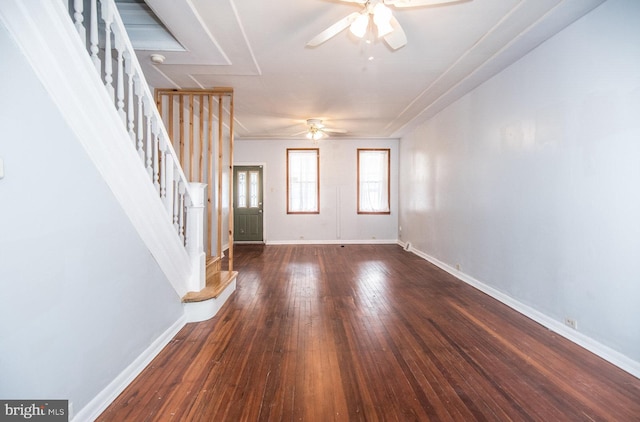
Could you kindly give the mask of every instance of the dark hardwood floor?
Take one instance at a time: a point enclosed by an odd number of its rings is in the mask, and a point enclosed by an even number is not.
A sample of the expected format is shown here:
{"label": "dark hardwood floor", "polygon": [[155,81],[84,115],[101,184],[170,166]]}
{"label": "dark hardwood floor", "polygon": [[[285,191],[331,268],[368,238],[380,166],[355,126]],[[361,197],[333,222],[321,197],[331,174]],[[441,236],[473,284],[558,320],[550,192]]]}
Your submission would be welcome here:
{"label": "dark hardwood floor", "polygon": [[640,380],[628,374],[458,280],[396,245],[278,246],[242,245],[235,247],[235,267],[239,272],[236,292],[213,320],[187,325],[98,420],[105,421],[497,421],[640,421]]}

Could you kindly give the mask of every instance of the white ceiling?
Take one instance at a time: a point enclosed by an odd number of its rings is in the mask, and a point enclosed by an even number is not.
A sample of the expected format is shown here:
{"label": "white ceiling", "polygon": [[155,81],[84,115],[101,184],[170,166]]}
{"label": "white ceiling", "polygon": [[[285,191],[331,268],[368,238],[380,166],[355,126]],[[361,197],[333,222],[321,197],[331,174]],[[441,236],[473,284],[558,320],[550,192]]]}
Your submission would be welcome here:
{"label": "white ceiling", "polygon": [[[209,88],[219,86],[233,87],[235,91],[236,138],[288,138],[304,129],[306,118],[321,118],[327,126],[347,130],[347,138],[398,138],[525,54],[605,0],[466,0],[447,5],[394,9],[394,14],[406,32],[409,44],[394,52],[383,42],[369,35],[370,43],[355,38],[346,30],[320,46],[313,48],[305,47],[305,43],[328,26],[363,6],[336,0],[144,0],[177,41],[169,38],[152,18],[142,16],[140,0],[119,0],[118,4],[149,83],[156,88]],[[167,56],[163,65],[153,65],[148,58],[153,52]]]}

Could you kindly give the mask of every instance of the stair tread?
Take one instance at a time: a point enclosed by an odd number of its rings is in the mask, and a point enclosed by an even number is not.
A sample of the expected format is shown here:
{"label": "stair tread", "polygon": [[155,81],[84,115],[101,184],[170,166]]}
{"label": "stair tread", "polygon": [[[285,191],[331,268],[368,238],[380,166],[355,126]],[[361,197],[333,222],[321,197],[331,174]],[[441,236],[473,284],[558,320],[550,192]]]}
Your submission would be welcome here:
{"label": "stair tread", "polygon": [[237,277],[238,273],[237,271],[216,271],[218,272],[207,273],[206,281],[206,285],[204,289],[198,292],[189,292],[183,297],[182,301],[186,303],[191,302],[199,302],[204,301],[218,297],[233,280]]}

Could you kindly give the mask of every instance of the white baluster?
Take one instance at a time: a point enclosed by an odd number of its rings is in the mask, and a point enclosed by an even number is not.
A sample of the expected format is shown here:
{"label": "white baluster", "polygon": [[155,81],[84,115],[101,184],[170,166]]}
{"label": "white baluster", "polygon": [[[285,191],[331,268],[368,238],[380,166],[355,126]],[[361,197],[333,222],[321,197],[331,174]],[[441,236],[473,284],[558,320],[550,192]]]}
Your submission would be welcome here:
{"label": "white baluster", "polygon": [[[174,203],[174,159],[172,155],[166,154],[163,158],[164,177],[163,178],[165,182],[165,191],[164,200],[165,208],[170,216],[173,217]],[[174,222],[172,217],[172,223]]]}
{"label": "white baluster", "polygon": [[136,148],[141,159],[144,164],[144,151],[143,147],[144,133],[144,118],[143,113],[142,82],[136,74],[135,79],[135,92],[137,100],[137,139]]}
{"label": "white baluster", "polygon": [[146,135],[144,139],[145,155],[144,165],[151,180],[153,180],[152,155],[153,155],[152,149],[153,145],[153,135],[151,125],[152,127],[152,112],[149,99],[143,96],[144,112],[146,123]]}
{"label": "white baluster", "polygon": [[118,32],[114,32],[115,47],[117,54],[117,64],[116,107],[119,115],[126,127],[127,121],[126,114],[124,108],[124,89],[125,85],[124,74],[124,57],[123,57],[125,46],[123,36]]}
{"label": "white baluster", "polygon": [[191,237],[190,239],[191,234],[188,228],[190,220],[189,219],[189,210],[191,206],[191,202],[189,197],[185,194],[183,197],[183,217],[182,230],[184,234],[184,239],[183,244],[189,253],[189,243],[191,243]]}
{"label": "white baluster", "polygon": [[84,7],[83,0],[74,0],[73,4],[74,12],[73,17],[74,15],[74,23],[77,30],[83,42],[86,42],[86,32],[83,21],[84,21],[84,15],[83,17]]}
{"label": "white baluster", "polygon": [[178,234],[180,233],[179,218],[180,197],[179,192],[179,180],[177,176],[178,172],[174,172],[175,177],[176,175],[176,180],[174,180],[173,185],[173,224],[175,229]]}
{"label": "white baluster", "polygon": [[153,143],[152,150],[153,154],[152,161],[152,165],[153,173],[152,178],[154,186],[159,195],[160,193],[159,168],[159,159],[158,155],[159,151],[159,135],[160,137],[159,129],[158,118],[154,116],[152,121]]}
{"label": "white baluster", "polygon": [[105,71],[104,79],[105,85],[112,100],[115,100],[115,94],[113,85],[113,81],[111,41],[111,26],[113,22],[113,13],[111,1],[101,1],[102,9],[102,17],[105,24],[105,55],[104,62],[105,60],[104,73]]}
{"label": "white baluster", "polygon": [[159,159],[159,192],[161,200],[165,203],[166,195],[166,167],[167,153],[166,155],[167,146],[166,148],[167,143],[164,136],[161,136],[159,139],[158,151]]}
{"label": "white baluster", "polygon": [[180,238],[183,244],[186,244],[185,231],[185,187],[184,183],[180,181],[178,184],[179,210],[178,208],[178,228],[179,226],[178,233]]}
{"label": "white baluster", "polygon": [[90,53],[92,61],[99,75],[100,74],[101,68],[101,64],[100,59],[98,55],[99,51],[98,19],[97,4],[97,0],[91,0],[90,19],[90,25],[89,29],[90,33]]}
{"label": "white baluster", "polygon": [[134,130],[135,125],[134,124],[135,115],[134,100],[134,78],[133,63],[131,57],[131,53],[127,51],[125,54],[125,73],[127,76],[127,105],[126,109],[127,117],[127,127],[129,135],[135,147],[136,141],[136,136]]}

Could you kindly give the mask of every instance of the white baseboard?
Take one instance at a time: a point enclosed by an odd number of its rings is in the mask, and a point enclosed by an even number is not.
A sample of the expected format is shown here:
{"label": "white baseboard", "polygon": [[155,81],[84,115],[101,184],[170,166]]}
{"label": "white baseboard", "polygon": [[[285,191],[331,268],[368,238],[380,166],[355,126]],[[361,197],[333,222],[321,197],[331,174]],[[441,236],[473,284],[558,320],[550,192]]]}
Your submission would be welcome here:
{"label": "white baseboard", "polygon": [[396,244],[399,242],[395,239],[383,239],[349,240],[333,239],[335,240],[307,240],[301,239],[299,240],[270,240],[265,242],[266,245],[336,245],[353,245],[362,244],[360,245],[369,244]]}
{"label": "white baseboard", "polygon": [[183,315],[163,333],[141,354],[104,389],[91,401],[75,415],[70,415],[72,422],[86,422],[94,421],[117,397],[149,364],[175,336],[186,324],[186,317]]}
{"label": "white baseboard", "polygon": [[435,258],[408,245],[403,242],[399,241],[398,244],[418,256],[426,260],[469,285],[483,292],[527,317],[593,353],[634,376],[640,379],[640,363],[605,345],[584,334],[565,326],[563,322],[556,320],[488,285],[462,272]]}

